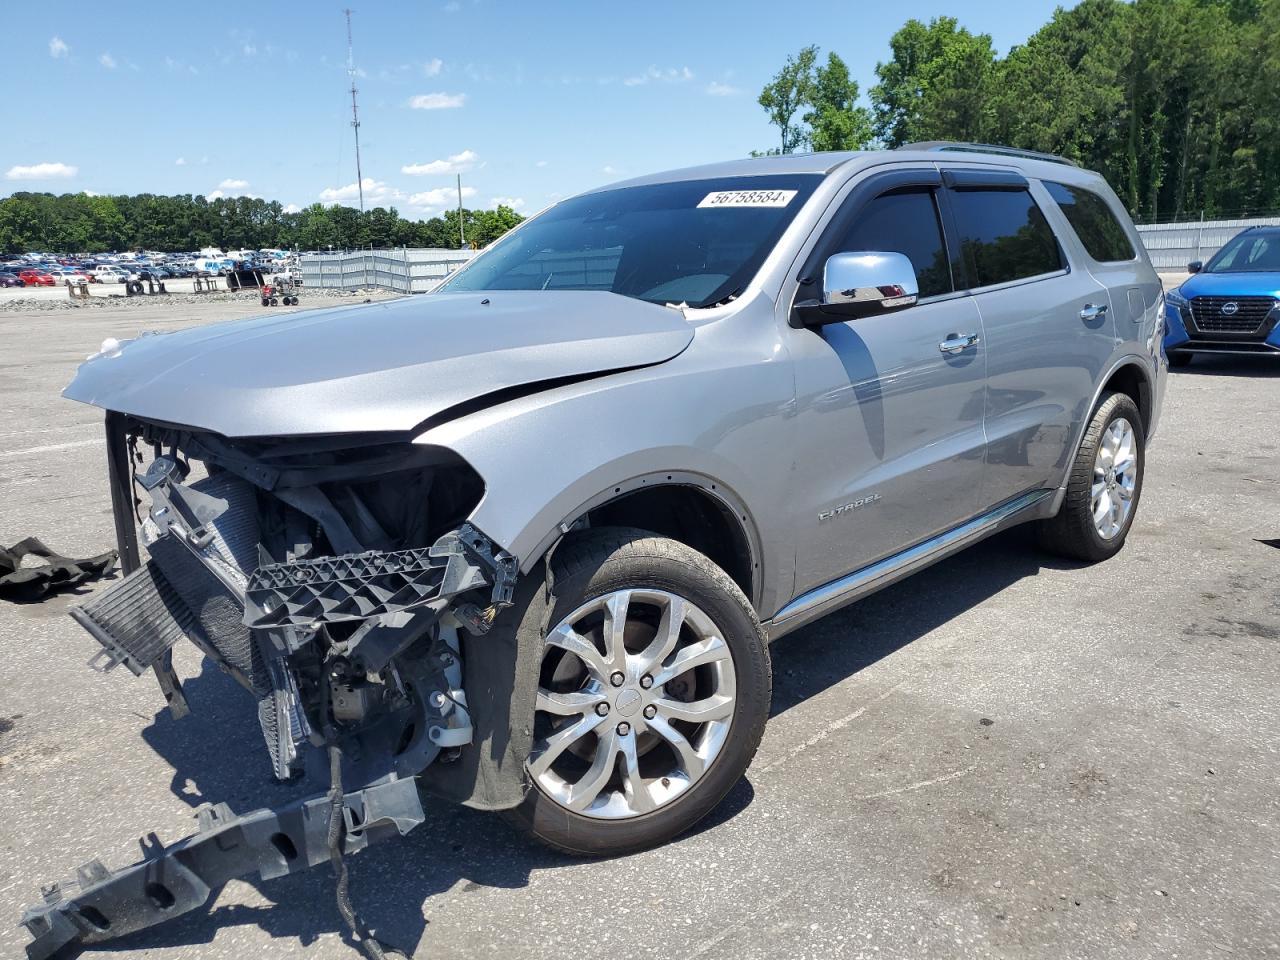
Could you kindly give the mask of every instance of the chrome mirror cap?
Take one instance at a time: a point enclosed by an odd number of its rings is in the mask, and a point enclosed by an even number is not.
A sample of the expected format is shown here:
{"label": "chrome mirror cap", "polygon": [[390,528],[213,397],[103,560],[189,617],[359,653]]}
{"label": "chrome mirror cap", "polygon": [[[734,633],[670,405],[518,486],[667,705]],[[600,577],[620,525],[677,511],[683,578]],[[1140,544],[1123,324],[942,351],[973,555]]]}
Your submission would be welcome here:
{"label": "chrome mirror cap", "polygon": [[918,296],[918,283],[912,263],[904,254],[893,252],[834,253],[827,261],[824,269],[823,292],[823,305],[828,306],[852,305],[872,313],[898,309],[915,304]]}

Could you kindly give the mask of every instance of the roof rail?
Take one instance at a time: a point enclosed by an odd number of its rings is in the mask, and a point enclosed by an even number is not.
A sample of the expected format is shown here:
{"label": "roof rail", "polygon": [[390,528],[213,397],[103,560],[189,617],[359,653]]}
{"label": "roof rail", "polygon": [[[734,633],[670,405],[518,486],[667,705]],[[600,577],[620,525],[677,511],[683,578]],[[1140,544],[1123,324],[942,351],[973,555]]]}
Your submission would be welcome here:
{"label": "roof rail", "polygon": [[1033,159],[1073,166],[1079,166],[1075,162],[1062,156],[1048,153],[1004,146],[976,143],[944,141],[929,141],[905,144],[896,150],[909,150],[981,153]]}

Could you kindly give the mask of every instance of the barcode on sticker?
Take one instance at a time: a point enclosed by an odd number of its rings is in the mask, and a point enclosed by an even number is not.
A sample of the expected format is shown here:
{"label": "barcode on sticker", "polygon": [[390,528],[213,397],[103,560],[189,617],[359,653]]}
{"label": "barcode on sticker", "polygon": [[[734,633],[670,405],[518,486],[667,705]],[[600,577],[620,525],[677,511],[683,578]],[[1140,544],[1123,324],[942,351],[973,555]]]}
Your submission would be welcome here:
{"label": "barcode on sticker", "polygon": [[736,190],[710,193],[699,202],[698,208],[741,207],[754,207],[779,208],[787,206],[796,195],[796,190]]}

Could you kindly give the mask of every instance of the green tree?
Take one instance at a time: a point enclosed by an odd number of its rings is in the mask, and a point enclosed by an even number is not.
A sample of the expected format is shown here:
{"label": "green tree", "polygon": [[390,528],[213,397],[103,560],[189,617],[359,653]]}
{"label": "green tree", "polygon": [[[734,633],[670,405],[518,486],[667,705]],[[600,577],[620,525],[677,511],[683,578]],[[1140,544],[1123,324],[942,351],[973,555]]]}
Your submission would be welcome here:
{"label": "green tree", "polygon": [[890,38],[891,59],[875,67],[879,82],[869,93],[873,104],[875,135],[890,148],[927,139],[976,140],[985,126],[987,117],[986,98],[989,94],[996,61],[989,34],[972,34],[951,17],[939,17],[926,24],[912,18]]}
{"label": "green tree", "polygon": [[814,151],[861,150],[874,140],[871,113],[865,108],[857,105],[859,91],[858,84],[850,78],[848,67],[836,53],[830,52],[825,66],[818,66],[811,86],[810,99],[811,110],[803,117],[810,128],[808,140]]}
{"label": "green tree", "polygon": [[806,141],[806,134],[803,127],[795,122],[797,114],[811,99],[818,48],[812,45],[803,49],[797,54],[789,57],[780,71],[763,89],[757,100],[769,116],[770,122],[779,129],[781,154],[789,154]]}

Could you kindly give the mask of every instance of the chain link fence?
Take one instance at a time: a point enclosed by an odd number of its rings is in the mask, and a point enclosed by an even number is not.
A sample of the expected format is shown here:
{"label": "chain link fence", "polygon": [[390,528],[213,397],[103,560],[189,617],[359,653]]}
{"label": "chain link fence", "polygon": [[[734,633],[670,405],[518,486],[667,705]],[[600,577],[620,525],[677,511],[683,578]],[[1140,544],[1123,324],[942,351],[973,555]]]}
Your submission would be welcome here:
{"label": "chain link fence", "polygon": [[401,293],[420,293],[430,291],[474,255],[474,251],[420,248],[401,248],[386,250],[368,250],[343,253],[302,254],[301,269],[304,287],[310,289],[354,290],[379,288]]}

